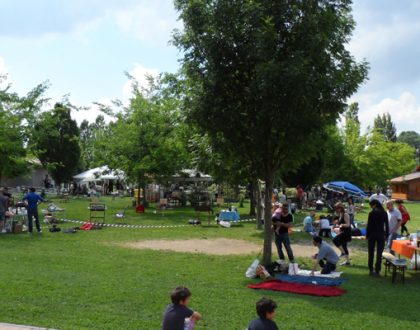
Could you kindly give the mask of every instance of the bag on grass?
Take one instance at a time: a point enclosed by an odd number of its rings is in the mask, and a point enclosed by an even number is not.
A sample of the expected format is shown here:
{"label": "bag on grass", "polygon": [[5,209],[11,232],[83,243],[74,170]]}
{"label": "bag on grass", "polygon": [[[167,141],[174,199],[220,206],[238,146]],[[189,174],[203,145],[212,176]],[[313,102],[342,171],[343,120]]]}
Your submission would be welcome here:
{"label": "bag on grass", "polygon": [[255,278],[256,276],[257,267],[258,267],[260,263],[258,259],[259,258],[255,259],[247,270],[245,274],[247,278]]}
{"label": "bag on grass", "polygon": [[290,263],[289,265],[289,269],[288,274],[291,275],[297,275],[299,272],[299,268],[297,263]]}

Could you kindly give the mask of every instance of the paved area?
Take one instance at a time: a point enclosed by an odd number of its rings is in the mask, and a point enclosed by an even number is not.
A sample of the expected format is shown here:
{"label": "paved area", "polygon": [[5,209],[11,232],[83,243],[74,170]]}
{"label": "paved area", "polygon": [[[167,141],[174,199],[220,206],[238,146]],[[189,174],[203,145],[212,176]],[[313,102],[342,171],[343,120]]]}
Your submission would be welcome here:
{"label": "paved area", "polygon": [[18,325],[6,323],[0,323],[0,330],[54,330],[52,329],[41,328],[37,327],[29,326]]}

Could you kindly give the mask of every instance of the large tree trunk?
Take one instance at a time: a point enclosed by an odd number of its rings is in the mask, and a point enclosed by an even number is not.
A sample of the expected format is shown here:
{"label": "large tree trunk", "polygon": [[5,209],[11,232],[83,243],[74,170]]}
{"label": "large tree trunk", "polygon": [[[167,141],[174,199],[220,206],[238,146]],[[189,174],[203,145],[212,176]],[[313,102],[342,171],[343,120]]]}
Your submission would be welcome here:
{"label": "large tree trunk", "polygon": [[256,187],[255,182],[251,182],[249,186],[250,194],[250,208],[249,215],[251,216],[255,216],[256,214]]}
{"label": "large tree trunk", "polygon": [[271,263],[272,249],[272,241],[273,233],[272,228],[271,211],[272,205],[271,198],[273,190],[273,179],[274,175],[267,175],[265,182],[265,195],[264,225],[264,236],[263,259],[263,265],[267,265]]}

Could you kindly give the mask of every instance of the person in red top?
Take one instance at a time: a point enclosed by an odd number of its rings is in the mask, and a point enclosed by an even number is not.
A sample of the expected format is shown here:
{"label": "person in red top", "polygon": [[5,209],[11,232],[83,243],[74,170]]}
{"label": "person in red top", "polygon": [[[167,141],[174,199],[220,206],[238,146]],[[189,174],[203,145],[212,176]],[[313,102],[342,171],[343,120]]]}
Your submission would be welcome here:
{"label": "person in red top", "polygon": [[397,200],[396,202],[399,210],[402,216],[401,229],[401,235],[404,235],[404,232],[406,232],[408,236],[409,234],[408,229],[406,225],[407,223],[410,219],[410,215],[409,213],[403,204],[403,201],[401,200]]}
{"label": "person in red top", "polygon": [[303,195],[304,191],[303,189],[299,184],[299,187],[298,185],[296,189],[297,191],[297,206],[300,211],[302,208]]}

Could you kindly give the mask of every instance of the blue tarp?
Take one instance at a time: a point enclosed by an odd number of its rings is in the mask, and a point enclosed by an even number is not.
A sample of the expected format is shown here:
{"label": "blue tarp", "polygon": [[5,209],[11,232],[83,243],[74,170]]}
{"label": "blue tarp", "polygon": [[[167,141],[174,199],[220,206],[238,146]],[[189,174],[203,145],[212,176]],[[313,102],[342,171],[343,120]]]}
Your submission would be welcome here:
{"label": "blue tarp", "polygon": [[346,282],[346,280],[341,278],[331,278],[315,276],[304,276],[296,275],[294,276],[282,274],[283,275],[276,275],[275,278],[285,282],[297,283],[310,284],[314,284],[324,286],[339,286],[345,282]]}

